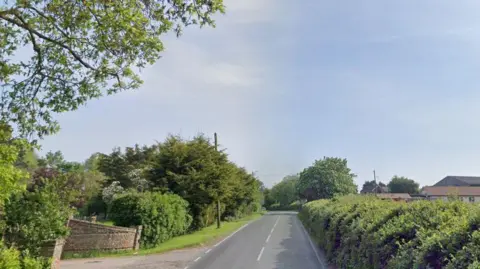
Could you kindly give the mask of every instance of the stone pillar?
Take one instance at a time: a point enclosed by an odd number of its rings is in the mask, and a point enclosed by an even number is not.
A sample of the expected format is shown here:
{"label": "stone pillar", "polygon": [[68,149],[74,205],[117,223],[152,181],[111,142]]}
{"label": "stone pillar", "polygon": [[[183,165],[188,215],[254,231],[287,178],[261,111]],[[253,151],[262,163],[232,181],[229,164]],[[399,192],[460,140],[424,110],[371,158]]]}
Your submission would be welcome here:
{"label": "stone pillar", "polygon": [[140,246],[140,240],[142,231],[142,227],[141,225],[136,227],[136,232],[134,242],[133,249],[135,250],[139,250]]}
{"label": "stone pillar", "polygon": [[58,240],[48,242],[43,245],[40,251],[40,255],[43,257],[52,258],[52,263],[51,268],[54,269],[59,269],[60,267],[60,261],[65,241],[64,239],[56,239]]}

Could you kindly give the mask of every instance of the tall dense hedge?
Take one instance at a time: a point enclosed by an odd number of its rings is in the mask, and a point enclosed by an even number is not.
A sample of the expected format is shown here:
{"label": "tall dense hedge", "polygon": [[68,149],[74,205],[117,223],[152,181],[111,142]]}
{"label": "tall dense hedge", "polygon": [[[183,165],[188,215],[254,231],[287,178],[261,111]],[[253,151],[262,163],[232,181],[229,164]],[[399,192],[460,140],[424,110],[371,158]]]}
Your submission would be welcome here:
{"label": "tall dense hedge", "polygon": [[192,219],[188,212],[188,203],[177,195],[171,194],[162,194],[155,192],[146,192],[142,193],[134,192],[130,192],[120,196],[113,201],[112,209],[110,213],[110,216],[115,225],[128,227],[133,226],[142,225],[143,229],[141,237],[141,243],[143,247],[150,247],[155,246],[175,236],[183,234],[187,231],[191,223]]}
{"label": "tall dense hedge", "polygon": [[406,203],[380,200],[372,196],[360,196],[352,195],[335,199],[314,201],[304,205],[299,215],[303,222],[325,251],[328,259],[340,268],[393,268],[398,269],[405,268],[479,268],[480,250],[480,207],[458,201],[421,201]]}

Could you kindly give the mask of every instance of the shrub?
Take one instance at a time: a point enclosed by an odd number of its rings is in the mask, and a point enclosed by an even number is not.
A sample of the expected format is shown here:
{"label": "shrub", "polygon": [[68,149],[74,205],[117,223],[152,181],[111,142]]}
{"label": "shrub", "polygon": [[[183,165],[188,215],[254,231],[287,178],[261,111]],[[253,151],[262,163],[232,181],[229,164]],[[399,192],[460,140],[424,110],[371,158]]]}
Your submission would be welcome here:
{"label": "shrub", "polygon": [[0,240],[0,269],[50,269],[51,265],[51,260],[44,258],[34,258],[28,255],[28,252],[21,253],[20,251],[12,247],[8,248],[4,246]]}
{"label": "shrub", "polygon": [[420,201],[408,203],[402,203],[380,200],[373,196],[347,196],[335,199],[314,201],[303,206],[299,216],[314,238],[318,240],[319,244],[326,252],[328,260],[341,268],[475,268],[479,265],[477,258],[480,254],[480,231],[480,210],[479,206],[456,201]]}
{"label": "shrub", "polygon": [[72,212],[64,198],[64,193],[57,193],[57,186],[55,182],[49,182],[40,188],[36,188],[32,191],[16,194],[6,201],[4,209],[5,211],[5,244],[10,247],[13,246],[22,251],[27,251],[35,257],[39,256],[41,247],[47,242],[61,238],[66,237],[68,233],[67,221]]}
{"label": "shrub", "polygon": [[131,192],[120,195],[113,201],[110,216],[115,225],[128,227],[133,226],[142,225],[143,229],[141,237],[141,241],[142,247],[153,247],[171,238],[185,233],[188,229],[192,221],[191,217],[188,213],[188,203],[179,196],[171,194],[164,194],[149,192],[137,193],[139,192]]}

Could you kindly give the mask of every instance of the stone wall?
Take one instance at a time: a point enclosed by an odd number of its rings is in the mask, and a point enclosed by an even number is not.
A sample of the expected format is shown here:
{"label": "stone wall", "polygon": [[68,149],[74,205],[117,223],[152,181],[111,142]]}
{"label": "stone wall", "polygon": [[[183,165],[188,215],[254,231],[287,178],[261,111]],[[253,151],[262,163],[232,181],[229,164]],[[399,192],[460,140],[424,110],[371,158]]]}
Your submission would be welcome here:
{"label": "stone wall", "polygon": [[60,261],[62,253],[63,248],[65,243],[65,240],[61,239],[57,239],[59,240],[52,241],[45,243],[41,249],[41,256],[45,257],[52,258],[52,264],[51,268],[54,269],[59,269],[60,267]]}
{"label": "stone wall", "polygon": [[96,250],[127,250],[138,249],[141,232],[141,226],[134,228],[129,228],[113,226],[109,226],[80,220],[71,219],[68,225],[70,228],[70,234],[65,243],[63,248],[63,252],[82,252]]}

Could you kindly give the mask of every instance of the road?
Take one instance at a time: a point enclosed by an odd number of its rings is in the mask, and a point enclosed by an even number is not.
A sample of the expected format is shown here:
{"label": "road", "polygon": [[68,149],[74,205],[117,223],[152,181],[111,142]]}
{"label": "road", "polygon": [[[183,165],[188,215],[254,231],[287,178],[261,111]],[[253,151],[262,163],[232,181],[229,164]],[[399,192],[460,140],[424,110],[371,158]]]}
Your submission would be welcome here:
{"label": "road", "polygon": [[231,236],[208,249],[200,255],[190,264],[185,268],[192,269],[298,269],[327,269],[326,264],[322,255],[314,246],[296,215],[296,213],[282,212],[268,214],[244,227]]}

